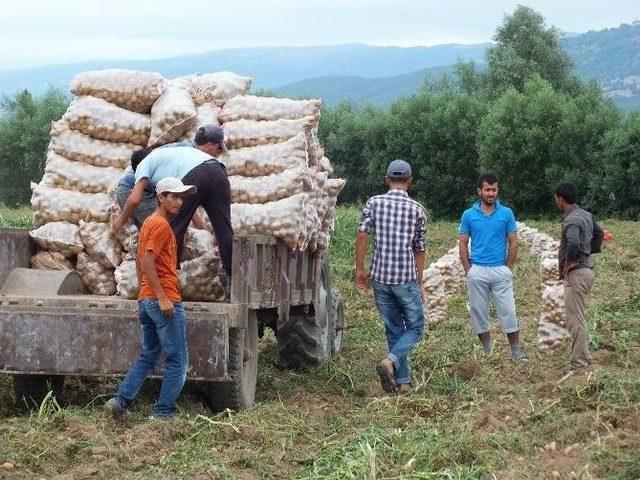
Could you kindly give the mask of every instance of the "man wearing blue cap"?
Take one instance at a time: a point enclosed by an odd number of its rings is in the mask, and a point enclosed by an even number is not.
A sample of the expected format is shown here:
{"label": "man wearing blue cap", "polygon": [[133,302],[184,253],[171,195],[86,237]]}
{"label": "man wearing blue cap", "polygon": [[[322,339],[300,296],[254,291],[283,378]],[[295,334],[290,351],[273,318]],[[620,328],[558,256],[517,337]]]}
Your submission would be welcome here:
{"label": "man wearing blue cap", "polygon": [[[360,290],[366,291],[371,282],[377,307],[384,323],[389,354],[375,367],[383,389],[386,393],[401,393],[406,390],[411,382],[408,356],[422,337],[425,321],[423,276],[425,257],[426,212],[422,205],[409,197],[407,191],[412,182],[412,172],[409,164],[402,160],[394,160],[388,166],[386,180],[389,189],[387,193],[369,198],[363,211],[362,219],[356,241],[356,284]],[[368,234],[373,228],[375,232],[374,249],[368,276],[364,269]]]}

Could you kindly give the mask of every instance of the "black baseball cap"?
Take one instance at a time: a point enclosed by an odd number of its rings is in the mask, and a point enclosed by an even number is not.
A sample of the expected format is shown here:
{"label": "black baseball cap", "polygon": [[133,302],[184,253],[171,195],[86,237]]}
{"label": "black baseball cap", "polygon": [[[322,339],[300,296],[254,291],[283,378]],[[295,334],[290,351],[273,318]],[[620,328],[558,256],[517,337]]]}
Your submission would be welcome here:
{"label": "black baseball cap", "polygon": [[212,124],[208,124],[198,128],[194,140],[197,145],[202,145],[208,143],[215,143],[219,145],[222,150],[226,150],[226,146],[224,140],[224,131],[220,126]]}
{"label": "black baseball cap", "polygon": [[387,169],[387,176],[391,178],[403,179],[408,178],[412,176],[412,172],[411,167],[405,160],[397,159],[392,161],[389,165]]}

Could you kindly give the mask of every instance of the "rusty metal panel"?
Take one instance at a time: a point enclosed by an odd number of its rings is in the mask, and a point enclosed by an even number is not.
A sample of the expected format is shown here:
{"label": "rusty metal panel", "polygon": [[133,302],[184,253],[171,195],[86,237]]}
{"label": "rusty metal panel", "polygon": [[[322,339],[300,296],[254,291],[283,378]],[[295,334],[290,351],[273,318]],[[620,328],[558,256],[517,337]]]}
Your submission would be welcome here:
{"label": "rusty metal panel", "polygon": [[[7,372],[76,375],[123,375],[140,353],[141,336],[139,323],[134,312],[126,309],[56,309],[14,305],[0,307],[0,370]],[[228,305],[228,310],[221,309],[216,312],[187,312],[187,332],[190,355],[188,378],[197,380],[225,381],[235,372],[227,372],[229,320],[231,316],[238,317],[247,312],[245,307]],[[161,375],[161,366],[153,373]],[[247,324],[236,318],[234,323]]]}
{"label": "rusty metal panel", "polygon": [[30,229],[22,228],[0,228],[0,287],[10,272],[15,268],[22,267],[29,268],[31,256],[35,253],[35,245],[28,233]]}

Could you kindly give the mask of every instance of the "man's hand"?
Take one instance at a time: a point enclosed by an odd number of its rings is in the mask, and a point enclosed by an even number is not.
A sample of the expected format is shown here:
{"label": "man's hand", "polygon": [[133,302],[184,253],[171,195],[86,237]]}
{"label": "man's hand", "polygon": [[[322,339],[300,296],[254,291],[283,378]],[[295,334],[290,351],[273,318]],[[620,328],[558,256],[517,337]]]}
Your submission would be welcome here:
{"label": "man's hand", "polygon": [[423,283],[421,281],[419,285],[421,299],[422,301],[423,306],[426,306],[426,290]]}
{"label": "man's hand", "polygon": [[609,230],[606,229],[603,231],[604,235],[603,240],[608,243],[608,242],[612,242],[614,238],[612,234]]}
{"label": "man's hand", "polygon": [[578,261],[577,260],[571,261],[567,260],[565,263],[563,270],[563,277],[566,278],[570,270],[577,265]]}
{"label": "man's hand", "polygon": [[159,305],[159,307],[163,315],[167,317],[173,317],[175,313],[174,308],[173,302],[169,299],[167,297],[163,297],[158,299]]}
{"label": "man's hand", "polygon": [[112,215],[111,220],[111,227],[114,233],[117,233],[122,230],[123,226],[123,224],[121,220],[121,215]]}
{"label": "man's hand", "polygon": [[367,291],[369,287],[370,283],[368,276],[365,272],[364,270],[356,270],[355,277],[356,284],[358,288],[362,291]]}

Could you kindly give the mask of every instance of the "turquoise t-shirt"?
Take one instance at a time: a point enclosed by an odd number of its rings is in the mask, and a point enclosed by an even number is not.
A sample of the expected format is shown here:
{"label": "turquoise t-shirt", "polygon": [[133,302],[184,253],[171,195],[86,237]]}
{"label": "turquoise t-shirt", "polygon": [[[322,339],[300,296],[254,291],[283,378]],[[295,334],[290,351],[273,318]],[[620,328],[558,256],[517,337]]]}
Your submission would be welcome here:
{"label": "turquoise t-shirt", "polygon": [[153,188],[162,179],[168,177],[174,177],[182,180],[187,173],[197,166],[213,158],[211,156],[194,147],[182,144],[171,144],[155,149],[138,164],[135,174],[136,182],[146,177]]}
{"label": "turquoise t-shirt", "polygon": [[481,209],[479,200],[463,213],[459,228],[459,234],[471,237],[471,255],[470,260],[472,265],[486,266],[488,267],[503,266],[507,265],[507,249],[508,233],[517,232],[516,220],[511,209],[502,205],[496,199],[494,211],[487,216]]}

